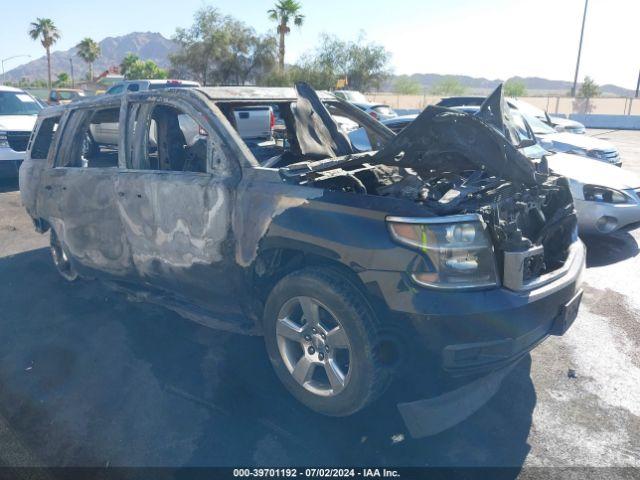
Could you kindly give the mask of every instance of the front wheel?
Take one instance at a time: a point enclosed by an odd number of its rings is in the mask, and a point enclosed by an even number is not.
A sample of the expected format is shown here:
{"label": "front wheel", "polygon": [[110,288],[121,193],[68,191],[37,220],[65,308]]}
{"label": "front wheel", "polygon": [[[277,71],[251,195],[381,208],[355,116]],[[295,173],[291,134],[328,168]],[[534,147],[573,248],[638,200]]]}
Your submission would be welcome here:
{"label": "front wheel", "polygon": [[59,274],[66,280],[70,282],[74,281],[78,278],[78,274],[73,268],[66,252],[61,242],[53,229],[51,229],[50,236],[50,249],[53,262]]}
{"label": "front wheel", "polygon": [[308,268],[289,274],[275,286],[266,303],[264,324],[266,345],[272,365],[283,384],[296,398],[308,407],[320,413],[333,416],[345,416],[357,412],[384,392],[391,378],[390,370],[379,362],[376,353],[379,338],[376,318],[362,293],[339,272],[326,268]]}

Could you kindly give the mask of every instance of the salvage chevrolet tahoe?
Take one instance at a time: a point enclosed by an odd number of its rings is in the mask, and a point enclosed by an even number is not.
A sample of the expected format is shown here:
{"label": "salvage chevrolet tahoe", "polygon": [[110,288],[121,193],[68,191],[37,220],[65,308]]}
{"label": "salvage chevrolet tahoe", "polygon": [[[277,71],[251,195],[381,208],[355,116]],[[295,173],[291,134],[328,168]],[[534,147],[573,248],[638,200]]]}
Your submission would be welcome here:
{"label": "salvage chevrolet tahoe", "polygon": [[[396,371],[415,352],[429,351],[440,369],[453,376],[477,375],[509,367],[549,335],[562,335],[577,316],[585,250],[577,236],[575,211],[566,178],[550,173],[543,158],[535,163],[517,151],[518,139],[500,92],[485,103],[482,115],[472,116],[441,107],[429,107],[398,136],[355,106],[299,83],[295,88],[213,87],[151,91],[99,98],[48,109],[40,114],[19,176],[23,202],[39,233],[49,231],[54,265],[64,278],[94,277],[161,304],[205,325],[264,336],[269,357],[281,382],[302,403],[322,414],[341,416],[355,413],[384,392]],[[264,104],[275,108],[286,127],[283,136],[263,142],[246,143],[236,131],[234,111]],[[118,124],[118,145],[87,158],[86,137],[93,125],[104,123]],[[199,126],[195,138],[186,139],[178,119],[184,114]],[[364,133],[371,151],[361,151],[349,136]],[[333,117],[347,118],[359,128],[342,129]],[[149,141],[152,124],[158,141]]]}

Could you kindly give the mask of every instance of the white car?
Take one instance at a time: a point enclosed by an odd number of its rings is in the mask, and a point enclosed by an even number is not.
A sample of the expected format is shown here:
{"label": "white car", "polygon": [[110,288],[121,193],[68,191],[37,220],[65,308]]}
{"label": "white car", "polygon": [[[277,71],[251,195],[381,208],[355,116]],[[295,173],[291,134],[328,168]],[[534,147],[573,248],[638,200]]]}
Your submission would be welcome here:
{"label": "white car", "polygon": [[30,136],[38,114],[42,108],[39,102],[31,95],[21,89],[0,85],[0,177],[17,177],[19,168],[25,156]]}
{"label": "white car", "polygon": [[350,103],[364,111],[379,121],[388,120],[397,117],[398,115],[392,108],[384,104],[375,103],[369,102],[365,96],[361,92],[348,90],[338,90],[332,93],[337,97]]}
{"label": "white car", "polygon": [[510,107],[516,108],[523,113],[532,116],[549,125],[559,132],[565,132],[573,134],[586,134],[586,127],[581,123],[576,121],[560,117],[548,115],[546,112],[528,103],[518,99],[510,98],[507,101]]}
{"label": "white car", "polygon": [[[550,116],[544,111],[524,101],[514,98],[507,98],[506,100],[509,107],[520,111],[536,118],[558,131],[576,134],[582,134],[586,133],[585,126],[579,122],[561,117]],[[465,106],[475,106],[479,107],[484,101],[486,97],[476,96],[458,96],[444,98],[436,105],[449,108]]]}
{"label": "white car", "polygon": [[550,169],[568,178],[578,218],[579,230],[581,234],[609,234],[621,229],[630,229],[640,227],[640,177],[632,172],[594,160],[585,159],[569,154],[558,153],[546,156]]}
{"label": "white car", "polygon": [[[510,106],[510,112],[519,129],[526,130],[525,121],[531,129],[540,145],[547,151],[557,153],[571,153],[582,157],[586,157],[619,167],[623,165],[618,150],[614,145],[607,141],[589,136],[565,132],[558,132],[534,116],[526,112]],[[461,106],[452,108],[468,113],[475,114],[481,108],[477,106]],[[382,122],[393,129],[392,122]]]}

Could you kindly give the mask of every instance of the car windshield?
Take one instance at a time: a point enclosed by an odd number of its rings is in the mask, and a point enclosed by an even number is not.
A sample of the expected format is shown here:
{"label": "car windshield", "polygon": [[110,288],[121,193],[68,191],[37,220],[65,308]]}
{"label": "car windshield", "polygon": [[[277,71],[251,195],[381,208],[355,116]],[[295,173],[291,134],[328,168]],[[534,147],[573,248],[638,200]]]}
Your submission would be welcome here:
{"label": "car windshield", "polygon": [[34,98],[25,92],[12,92],[2,91],[0,94],[0,115],[37,115],[42,108]]}
{"label": "car windshield", "polygon": [[354,91],[343,91],[342,93],[347,101],[357,103],[368,103],[368,101],[366,97],[360,92]]}
{"label": "car windshield", "polygon": [[75,99],[75,98],[84,96],[84,92],[66,91],[59,91],[57,92],[59,99],[64,100],[70,100]]}
{"label": "car windshield", "polygon": [[542,134],[546,134],[555,133],[555,130],[543,122],[535,116],[534,116],[522,111],[520,111],[523,117],[524,117],[534,133],[537,135]]}
{"label": "car windshield", "polygon": [[392,115],[396,113],[388,106],[384,105],[374,106],[373,110],[377,113],[381,115]]}
{"label": "car windshield", "polygon": [[516,107],[521,113],[525,114],[539,118],[544,118],[546,113],[542,110],[526,102],[519,100],[511,99],[507,102]]}

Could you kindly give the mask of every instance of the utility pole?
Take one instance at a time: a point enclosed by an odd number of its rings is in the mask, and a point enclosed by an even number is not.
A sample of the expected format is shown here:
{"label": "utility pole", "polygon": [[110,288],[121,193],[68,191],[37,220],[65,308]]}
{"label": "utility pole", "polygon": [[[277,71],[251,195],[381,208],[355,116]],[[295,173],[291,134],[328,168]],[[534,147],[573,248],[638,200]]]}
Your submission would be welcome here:
{"label": "utility pole", "polygon": [[71,82],[72,89],[73,88],[75,88],[74,76],[73,63],[71,56],[69,59],[70,66]]}
{"label": "utility pole", "polygon": [[582,23],[579,46],[575,73],[573,85],[571,93],[572,93],[572,97],[576,97],[576,90],[579,70],[583,38],[586,18],[588,5],[588,0],[585,0],[585,4]]}
{"label": "utility pole", "polygon": [[17,55],[5,58],[0,60],[1,67],[2,73],[2,80],[1,84],[5,84],[5,71],[4,66],[5,62],[6,62],[13,59],[22,57],[26,57],[30,58],[32,56],[24,54],[20,54],[22,55]]}

